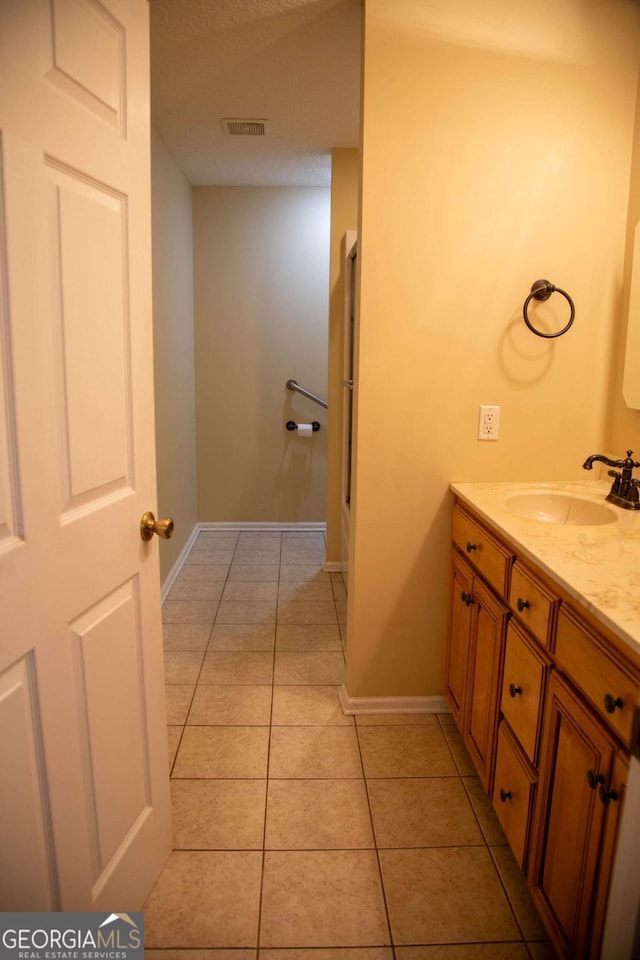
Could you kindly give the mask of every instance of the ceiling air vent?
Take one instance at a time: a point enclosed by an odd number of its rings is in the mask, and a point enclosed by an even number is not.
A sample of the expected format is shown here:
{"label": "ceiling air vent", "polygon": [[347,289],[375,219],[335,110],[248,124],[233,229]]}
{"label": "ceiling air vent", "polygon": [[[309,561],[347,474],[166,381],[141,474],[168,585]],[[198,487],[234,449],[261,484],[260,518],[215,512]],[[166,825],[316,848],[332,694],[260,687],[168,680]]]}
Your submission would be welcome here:
{"label": "ceiling air vent", "polygon": [[268,128],[268,121],[264,119],[240,119],[236,118],[232,119],[222,119],[223,130],[226,134],[232,136],[265,136]]}

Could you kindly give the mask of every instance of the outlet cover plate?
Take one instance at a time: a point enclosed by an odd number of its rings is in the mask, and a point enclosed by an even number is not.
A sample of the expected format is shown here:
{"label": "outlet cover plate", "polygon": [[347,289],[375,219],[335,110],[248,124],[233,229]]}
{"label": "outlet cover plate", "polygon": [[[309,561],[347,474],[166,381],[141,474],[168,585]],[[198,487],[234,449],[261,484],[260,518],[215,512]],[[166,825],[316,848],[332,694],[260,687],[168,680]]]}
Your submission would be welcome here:
{"label": "outlet cover plate", "polygon": [[499,436],[500,414],[500,405],[481,405],[480,409],[478,433],[478,439],[483,440],[498,440]]}

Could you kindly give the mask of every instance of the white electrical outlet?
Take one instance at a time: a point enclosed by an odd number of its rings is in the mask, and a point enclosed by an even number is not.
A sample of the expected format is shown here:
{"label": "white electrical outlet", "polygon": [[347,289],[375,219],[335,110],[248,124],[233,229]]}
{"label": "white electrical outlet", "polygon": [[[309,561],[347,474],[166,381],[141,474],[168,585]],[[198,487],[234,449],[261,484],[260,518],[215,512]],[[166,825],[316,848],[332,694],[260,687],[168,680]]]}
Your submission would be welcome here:
{"label": "white electrical outlet", "polygon": [[478,439],[483,440],[497,440],[499,436],[500,410],[500,406],[494,405],[481,405],[480,408]]}

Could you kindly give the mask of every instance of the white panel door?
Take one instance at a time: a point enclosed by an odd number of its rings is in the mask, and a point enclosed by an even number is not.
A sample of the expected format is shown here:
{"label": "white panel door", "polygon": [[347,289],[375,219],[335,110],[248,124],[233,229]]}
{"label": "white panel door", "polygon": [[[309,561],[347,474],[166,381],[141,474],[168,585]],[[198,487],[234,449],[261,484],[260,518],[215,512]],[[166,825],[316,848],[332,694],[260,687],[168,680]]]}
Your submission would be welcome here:
{"label": "white panel door", "polygon": [[0,910],[134,910],[140,908],[171,849],[157,542],[143,543],[138,530],[142,513],[155,507],[150,251],[148,0],[0,0],[0,771]]}

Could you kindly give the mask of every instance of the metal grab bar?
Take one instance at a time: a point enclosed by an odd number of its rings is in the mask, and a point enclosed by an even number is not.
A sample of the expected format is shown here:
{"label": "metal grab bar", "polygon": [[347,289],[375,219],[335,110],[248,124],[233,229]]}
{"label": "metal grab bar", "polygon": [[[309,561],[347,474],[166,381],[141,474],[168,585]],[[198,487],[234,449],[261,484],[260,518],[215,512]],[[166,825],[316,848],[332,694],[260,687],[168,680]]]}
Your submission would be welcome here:
{"label": "metal grab bar", "polygon": [[296,391],[326,409],[328,409],[328,403],[299,385],[295,379],[289,379],[286,384],[287,388],[293,391]]}

